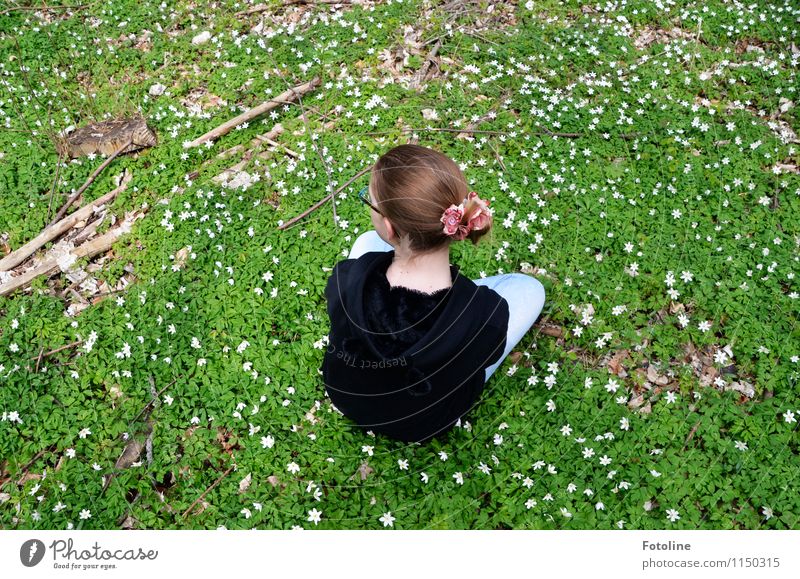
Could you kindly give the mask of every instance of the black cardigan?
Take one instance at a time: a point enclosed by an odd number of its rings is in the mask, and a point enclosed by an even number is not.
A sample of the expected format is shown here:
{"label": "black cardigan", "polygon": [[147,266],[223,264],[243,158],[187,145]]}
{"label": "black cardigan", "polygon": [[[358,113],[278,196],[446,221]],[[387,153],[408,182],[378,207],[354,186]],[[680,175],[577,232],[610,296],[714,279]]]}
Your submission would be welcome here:
{"label": "black cardigan", "polygon": [[321,370],[327,393],[336,408],[363,428],[408,442],[423,442],[450,429],[477,400],[485,385],[485,368],[497,362],[505,348],[509,314],[507,301],[492,289],[478,285],[459,273],[459,266],[450,265],[453,287],[429,294],[390,285],[384,274],[394,257],[394,251],[365,253],[357,259],[347,259],[337,263],[328,281],[325,292],[331,328]]}

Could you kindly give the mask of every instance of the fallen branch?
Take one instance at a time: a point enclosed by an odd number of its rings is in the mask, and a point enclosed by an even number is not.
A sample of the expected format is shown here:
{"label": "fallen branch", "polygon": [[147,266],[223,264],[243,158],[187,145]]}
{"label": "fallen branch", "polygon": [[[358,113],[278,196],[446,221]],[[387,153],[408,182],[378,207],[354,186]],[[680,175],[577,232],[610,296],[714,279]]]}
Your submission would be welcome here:
{"label": "fallen branch", "polygon": [[34,360],[38,358],[40,359],[51,355],[80,344],[84,341],[82,340],[78,340],[74,342],[58,348],[50,351],[39,356],[35,356],[30,358],[30,360]]}
{"label": "fallen branch", "polygon": [[183,513],[182,518],[186,518],[187,514],[193,509],[198,502],[199,502],[212,490],[236,467],[235,462],[209,487],[193,502],[187,510]]}
{"label": "fallen branch", "polygon": [[[272,129],[263,135],[258,135],[250,141],[250,146],[255,146],[259,144],[259,140],[263,138],[275,139],[286,130],[281,123],[277,123]],[[216,158],[223,159],[241,151],[245,148],[245,144],[238,144],[216,155]],[[213,162],[213,159],[208,159],[201,164],[201,167]]]}
{"label": "fallen branch", "polygon": [[[18,480],[17,485],[20,485],[20,482],[27,472],[30,467],[40,458],[47,452],[52,452],[56,449],[56,445],[50,445],[44,449],[39,451],[27,464],[18,471],[18,474],[22,473]],[[0,479],[0,488],[13,479],[9,472],[7,478]]]}
{"label": "fallen branch", "polygon": [[699,426],[701,421],[698,420],[694,425],[690,431],[681,450],[681,452],[685,451],[689,442],[691,441],[695,434]]}
{"label": "fallen branch", "polygon": [[124,150],[133,142],[133,135],[131,135],[127,142],[118,149],[101,164],[90,176],[81,188],[68,198],[68,199],[64,205],[59,211],[54,219],[47,227],[51,226],[63,218],[69,208],[72,204],[91,184],[100,173]]}
{"label": "fallen branch", "polygon": [[5,9],[0,11],[0,15],[6,14],[18,10],[48,11],[65,10],[78,10],[93,6],[98,2],[93,2],[89,4],[73,6],[66,5],[48,6],[18,6]]}
{"label": "fallen branch", "polygon": [[99,226],[104,221],[106,213],[107,212],[103,211],[101,216],[90,223],[83,228],[72,240],[73,243],[78,244],[82,243],[92,235],[96,232],[96,230]]}
{"label": "fallen branch", "polygon": [[[147,410],[159,400],[162,393],[173,384],[183,375],[180,375],[174,379],[155,394],[152,398],[143,408],[131,422],[131,424],[135,423]],[[150,376],[151,384],[154,389],[154,382],[152,382],[152,376]],[[149,413],[148,416],[149,419]]]}
{"label": "fallen branch", "polygon": [[279,230],[284,230],[291,226],[312,212],[320,207],[326,202],[343,190],[351,183],[372,169],[372,166],[368,166],[360,171],[343,185],[334,192],[329,194],[302,213],[279,226],[278,227]]}
{"label": "fallen branch", "polygon": [[[79,259],[83,257],[92,257],[97,254],[110,249],[115,241],[122,235],[129,232],[131,223],[144,214],[136,214],[131,222],[125,223],[103,235],[81,245],[68,253]],[[4,284],[0,284],[0,297],[11,293],[17,289],[27,286],[33,280],[41,276],[51,276],[60,266],[59,261],[64,257],[53,257],[36,267],[17,277],[13,278]]]}
{"label": "fallen branch", "polygon": [[[228,180],[231,176],[240,171],[245,167],[254,154],[250,149],[244,152],[244,159],[232,166],[227,168],[211,179],[218,183]],[[258,135],[250,141],[250,147],[258,147],[265,143],[280,146],[274,139],[284,132],[284,128],[279,122],[268,132],[262,135]],[[245,149],[245,144],[239,144],[217,155],[217,158],[226,158]],[[269,150],[258,153],[259,158],[266,159],[273,150]],[[287,153],[299,158],[299,155],[287,148]],[[201,166],[201,167],[213,162],[213,159],[207,159]]]}
{"label": "fallen branch", "polygon": [[501,166],[503,170],[503,171],[507,171],[506,167],[503,161],[496,148],[492,145],[491,141],[487,141],[490,147],[493,151],[497,160]]}
{"label": "fallen branch", "polygon": [[[284,7],[299,4],[328,4],[335,5],[339,4],[344,5],[349,5],[351,0],[285,0],[282,5]],[[246,16],[271,10],[276,7],[263,4],[260,4],[256,6],[244,11],[239,12],[234,15],[237,17]]]}
{"label": "fallen branch", "polygon": [[42,359],[43,348],[41,348],[40,351],[39,355],[38,355],[36,364],[35,368],[34,373],[38,373],[39,369],[39,366]]}
{"label": "fallen branch", "polygon": [[7,271],[21,263],[42,246],[67,231],[80,221],[90,216],[96,208],[112,200],[120,192],[125,190],[132,177],[131,173],[126,171],[125,175],[117,188],[62,219],[46,227],[37,237],[0,260],[0,271]]}
{"label": "fallen branch", "polygon": [[256,139],[277,148],[283,149],[287,154],[295,158],[299,158],[299,154],[284,145],[264,136],[257,136]]}
{"label": "fallen branch", "polygon": [[[405,127],[391,130],[377,131],[358,133],[354,134],[350,132],[349,136],[381,135],[394,134],[398,132],[414,132],[437,131],[462,133],[485,134],[511,136],[511,131],[482,130],[466,128],[461,129],[429,127],[421,127],[417,128],[411,127]],[[582,133],[558,133],[547,130],[548,131],[533,131],[528,134],[542,135],[569,138],[576,138],[586,136]],[[645,134],[641,133],[621,134],[618,136],[623,139],[629,140]],[[513,131],[518,135],[520,131]]]}
{"label": "fallen branch", "polygon": [[46,220],[50,220],[50,214],[52,206],[53,198],[59,179],[61,167],[65,153],[64,151],[59,151],[59,158],[57,162],[54,180],[50,190],[49,197],[47,216]]}
{"label": "fallen branch", "polygon": [[312,81],[299,85],[284,92],[274,99],[267,101],[256,107],[237,116],[189,143],[184,147],[189,148],[198,146],[206,141],[216,139],[226,134],[232,130],[237,126],[256,118],[269,111],[283,104],[287,104],[299,95],[302,95],[314,89],[321,84],[321,77],[315,77]]}

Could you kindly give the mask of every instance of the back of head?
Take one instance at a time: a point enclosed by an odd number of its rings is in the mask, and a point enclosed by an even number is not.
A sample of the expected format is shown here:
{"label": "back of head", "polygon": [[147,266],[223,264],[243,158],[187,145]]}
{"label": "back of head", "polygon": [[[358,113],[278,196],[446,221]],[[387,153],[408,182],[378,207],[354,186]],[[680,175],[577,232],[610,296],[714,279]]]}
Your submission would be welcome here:
{"label": "back of head", "polygon": [[[452,242],[454,238],[445,233],[442,217],[447,209],[454,205],[464,204],[464,210],[460,225],[466,225],[469,218],[478,209],[478,202],[468,197],[470,192],[466,179],[457,164],[444,154],[429,148],[412,144],[405,144],[393,148],[380,157],[373,167],[370,180],[373,197],[382,214],[391,222],[399,238],[408,235],[412,252],[423,253],[436,250]],[[465,236],[474,244],[491,229],[491,217],[483,219],[484,225],[479,229],[473,229]]]}

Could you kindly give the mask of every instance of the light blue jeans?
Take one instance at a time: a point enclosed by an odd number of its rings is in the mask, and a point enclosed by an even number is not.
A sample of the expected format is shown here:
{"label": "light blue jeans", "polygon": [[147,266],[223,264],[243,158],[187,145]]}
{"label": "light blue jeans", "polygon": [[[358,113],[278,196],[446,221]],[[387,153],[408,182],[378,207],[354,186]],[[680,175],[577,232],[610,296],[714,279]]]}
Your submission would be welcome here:
{"label": "light blue jeans", "polygon": [[[486,382],[506,357],[525,335],[538,318],[545,302],[545,290],[541,282],[533,276],[521,273],[509,273],[472,280],[476,285],[484,285],[494,290],[508,302],[509,308],[509,324],[505,350],[499,361],[486,369]],[[352,259],[356,259],[365,253],[375,251],[391,251],[393,247],[382,240],[375,230],[371,230],[362,234],[356,239],[348,257]]]}

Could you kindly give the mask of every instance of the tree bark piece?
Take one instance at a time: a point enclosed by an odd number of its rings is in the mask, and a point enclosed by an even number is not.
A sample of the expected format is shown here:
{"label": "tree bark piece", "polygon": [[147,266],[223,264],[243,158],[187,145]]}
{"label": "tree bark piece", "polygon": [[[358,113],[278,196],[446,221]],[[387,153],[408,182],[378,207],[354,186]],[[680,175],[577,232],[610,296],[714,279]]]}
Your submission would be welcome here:
{"label": "tree bark piece", "polygon": [[125,190],[132,177],[131,173],[126,171],[125,175],[117,188],[88,204],[66,217],[48,226],[35,238],[3,258],[0,262],[0,271],[8,271],[21,263],[42,246],[67,231],[80,221],[89,217],[96,208],[114,199],[118,193]]}
{"label": "tree bark piece", "polygon": [[196,147],[209,140],[213,140],[225,135],[237,126],[256,118],[273,109],[283,104],[287,104],[297,97],[311,91],[321,84],[321,77],[316,77],[308,82],[289,89],[279,95],[274,99],[269,100],[254,108],[241,114],[210,131],[186,145],[186,148]]}
{"label": "tree bark piece", "polygon": [[[111,248],[114,242],[122,235],[129,232],[132,222],[144,215],[140,213],[134,215],[130,221],[126,218],[122,225],[96,238],[81,245],[69,252],[77,259],[84,257],[91,257]],[[13,278],[4,284],[0,284],[0,296],[5,296],[18,289],[26,286],[35,279],[43,275],[50,277],[59,267],[59,257],[52,257],[37,267],[17,277]]]}
{"label": "tree bark piece", "polygon": [[113,154],[123,146],[123,152],[132,152],[145,148],[157,146],[158,138],[155,132],[149,128],[144,117],[139,115],[129,118],[114,119],[91,123],[83,126],[67,134],[61,133],[55,137],[55,145],[58,152],[73,158],[98,153],[108,157]]}
{"label": "tree bark piece", "polygon": [[439,39],[426,57],[425,61],[421,68],[417,77],[413,82],[411,88],[418,89],[422,88],[424,86],[424,82],[427,76],[430,65],[441,47],[441,39]]}

